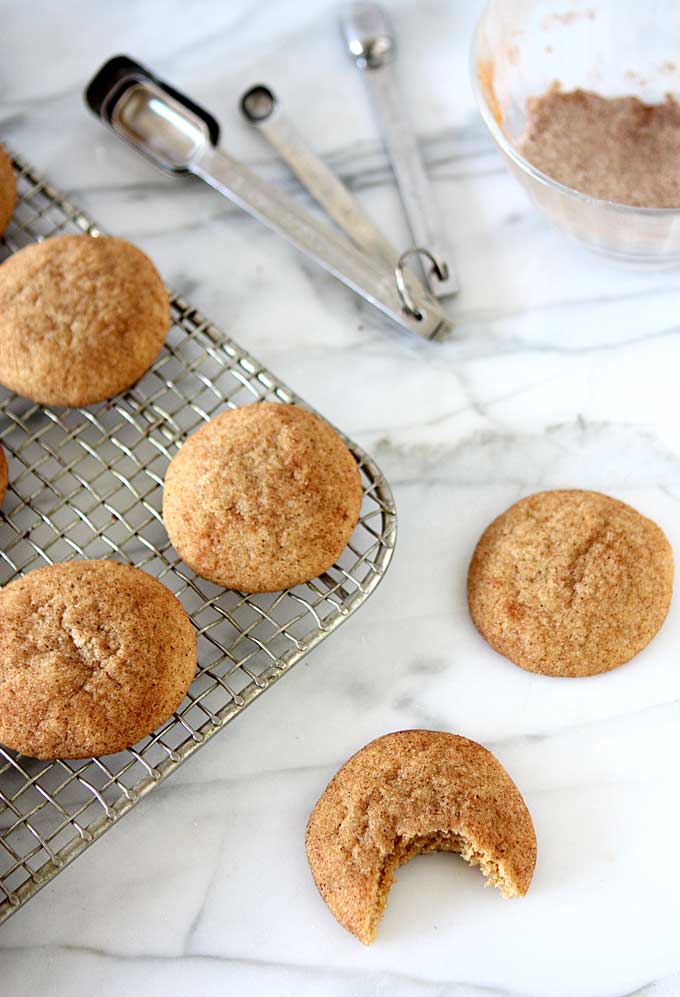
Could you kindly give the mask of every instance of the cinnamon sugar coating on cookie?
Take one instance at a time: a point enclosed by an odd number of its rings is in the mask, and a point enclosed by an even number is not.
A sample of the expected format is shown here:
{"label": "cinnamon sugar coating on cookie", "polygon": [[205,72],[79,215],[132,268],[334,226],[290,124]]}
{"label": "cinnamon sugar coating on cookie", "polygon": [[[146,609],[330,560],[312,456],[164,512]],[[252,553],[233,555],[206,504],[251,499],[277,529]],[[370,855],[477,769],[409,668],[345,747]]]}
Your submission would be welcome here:
{"label": "cinnamon sugar coating on cookie", "polygon": [[298,406],[261,402],[221,413],[187,439],[168,467],[164,482],[163,519],[169,536],[179,555],[197,574],[227,588],[249,593],[278,591],[313,578],[334,564],[357,524],[362,498],[362,486],[356,461],[336,432],[321,419]]}
{"label": "cinnamon sugar coating on cookie", "polygon": [[384,911],[396,868],[417,854],[430,851],[453,851],[481,869],[489,884],[497,887],[505,898],[524,895],[530,886],[536,859],[536,839],[530,815],[516,786],[494,756],[480,745],[459,735],[425,730],[407,730],[381,736],[357,752],[332,779],[311,814],[306,833],[307,856],[318,891],[339,923],[367,945],[375,939],[377,924]]}
{"label": "cinnamon sugar coating on cookie", "polygon": [[75,561],[37,569],[0,589],[0,744],[40,759],[88,757],[116,752],[131,746],[170,717],[183,698],[196,670],[196,641],[194,629],[181,604],[163,584],[141,570],[112,561]]}
{"label": "cinnamon sugar coating on cookie", "polygon": [[25,247],[0,264],[0,384],[19,394],[46,405],[78,407],[107,399],[130,387],[146,372],[163,345],[170,323],[168,295],[153,264],[143,252],[123,239],[66,234]]}
{"label": "cinnamon sugar coating on cookie", "polygon": [[537,493],[516,503],[494,521],[483,534],[474,553],[468,575],[468,599],[472,619],[483,637],[500,653],[527,670],[548,675],[578,677],[608,671],[628,661],[649,643],[666,618],[672,593],[673,559],[671,548],[661,528],[629,506],[600,493],[578,490],[560,490]]}

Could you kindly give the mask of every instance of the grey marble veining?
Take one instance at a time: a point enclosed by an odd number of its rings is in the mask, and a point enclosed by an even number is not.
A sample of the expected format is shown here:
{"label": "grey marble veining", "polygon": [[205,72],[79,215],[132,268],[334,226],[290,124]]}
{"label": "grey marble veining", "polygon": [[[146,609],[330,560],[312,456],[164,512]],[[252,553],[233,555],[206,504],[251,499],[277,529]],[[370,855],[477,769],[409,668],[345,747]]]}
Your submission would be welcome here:
{"label": "grey marble veining", "polygon": [[[675,607],[659,636],[634,662],[608,675],[571,683],[523,673],[493,653],[471,627],[465,601],[466,566],[479,533],[508,503],[540,487],[579,486],[605,490],[658,520],[680,551],[680,393],[680,286],[676,274],[633,271],[587,254],[544,223],[503,167],[478,117],[468,83],[468,44],[480,0],[395,0],[390,4],[403,44],[400,74],[456,260],[463,291],[450,308],[458,327],[449,344],[435,345],[409,339],[278,239],[199,184],[165,179],[106,132],[82,106],[82,87],[101,62],[117,51],[135,55],[219,115],[227,148],[308,205],[299,187],[237,115],[239,94],[258,79],[271,83],[308,139],[361,198],[371,216],[399,246],[407,239],[398,199],[360,81],[339,44],[332,0],[218,4],[212,0],[43,5],[0,0],[0,135],[86,208],[107,229],[135,240],[156,260],[167,281],[376,456],[393,485],[401,519],[397,551],[386,580],[363,610],[5,925],[0,933],[3,993],[84,995],[293,994],[297,997],[502,997],[669,995],[680,993],[680,872],[662,859],[680,822],[677,764],[680,748],[679,621]],[[336,926],[315,892],[304,857],[304,826],[311,807],[336,767],[363,742],[388,730],[419,725],[457,730],[493,748],[523,791],[536,822],[540,859],[528,897],[508,904],[452,855],[423,857],[402,869],[376,944],[366,950]]]}

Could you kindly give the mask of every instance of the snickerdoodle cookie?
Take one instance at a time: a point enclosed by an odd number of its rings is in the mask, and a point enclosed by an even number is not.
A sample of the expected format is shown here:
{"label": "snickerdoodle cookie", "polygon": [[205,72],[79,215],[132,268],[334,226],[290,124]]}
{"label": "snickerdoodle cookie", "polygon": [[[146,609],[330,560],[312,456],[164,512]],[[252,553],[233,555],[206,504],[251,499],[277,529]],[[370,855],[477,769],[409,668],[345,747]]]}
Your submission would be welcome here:
{"label": "snickerdoodle cookie", "polygon": [[0,446],[0,505],[2,505],[6,492],[8,484],[8,464],[2,446]]}
{"label": "snickerdoodle cookie", "polygon": [[179,601],[164,585],[143,571],[111,561],[76,561],[40,568],[0,589],[0,742],[24,754],[43,759],[86,757],[117,752],[134,744],[166,720],[182,701],[196,669],[196,640],[193,627]]}
{"label": "snickerdoodle cookie", "polygon": [[521,795],[501,764],[482,746],[461,736],[428,730],[409,730],[383,735],[360,750],[334,776],[313,810],[307,826],[305,850],[318,891],[339,923],[366,945],[375,940],[377,925],[384,911],[396,868],[417,854],[432,851],[453,851],[481,870],[490,885],[496,886],[505,898],[524,895],[530,886],[536,859],[536,841],[532,820]]}
{"label": "snickerdoodle cookie", "polygon": [[223,412],[188,438],[168,467],[164,481],[163,518],[169,537],[180,556],[197,574],[220,585],[247,593],[277,591],[313,578],[331,566],[345,546],[357,522],[362,499],[362,487],[357,464],[338,434],[320,418],[297,406],[262,402]]}
{"label": "snickerdoodle cookie", "polygon": [[147,370],[159,352],[167,334],[170,318],[168,297],[158,272],[145,254],[130,243],[117,238],[67,234],[30,245],[11,256],[0,267],[0,383],[19,394],[46,405],[79,407],[110,398],[134,384]]}
{"label": "snickerdoodle cookie", "polygon": [[538,493],[521,500],[496,519],[484,532],[474,553],[468,575],[468,598],[471,615],[476,627],[493,648],[524,669],[548,675],[576,677],[606,672],[627,662],[648,644],[661,626],[669,609],[673,579],[673,558],[669,542],[660,528],[628,505],[600,493],[580,490],[558,490]]}
{"label": "snickerdoodle cookie", "polygon": [[16,182],[11,162],[4,149],[0,145],[0,235],[2,235],[6,228],[13,213],[16,202]]}

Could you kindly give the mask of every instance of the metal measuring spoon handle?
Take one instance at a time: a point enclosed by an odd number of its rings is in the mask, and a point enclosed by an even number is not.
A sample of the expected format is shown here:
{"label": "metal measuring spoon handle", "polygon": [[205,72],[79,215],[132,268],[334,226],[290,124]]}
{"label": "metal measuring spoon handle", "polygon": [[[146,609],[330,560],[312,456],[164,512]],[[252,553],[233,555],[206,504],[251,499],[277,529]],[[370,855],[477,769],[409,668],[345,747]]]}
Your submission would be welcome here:
{"label": "metal measuring spoon handle", "polygon": [[[407,314],[415,318],[421,311],[414,303],[414,297],[421,297],[427,292],[415,272],[404,270],[404,254],[399,254],[367,216],[361,204],[322,160],[308,145],[284,112],[277,98],[270,87],[260,84],[249,89],[241,98],[240,107],[246,119],[258,129],[287,164],[308,192],[355,244],[373,259],[382,260],[393,270],[398,291]],[[407,249],[406,256],[413,255]]]}
{"label": "metal measuring spoon handle", "polygon": [[364,251],[393,267],[398,259],[399,253],[365,214],[363,207],[319,156],[315,154],[284,112],[276,96],[268,86],[260,84],[249,89],[242,97],[240,103],[241,110],[246,119],[257,128],[287,164],[310,194],[344,232]]}
{"label": "metal measuring spoon handle", "polygon": [[287,195],[259,177],[254,172],[218,147],[219,127],[212,115],[128,57],[118,57],[103,65],[86,89],[86,100],[91,108],[113,131],[166,172],[179,176],[191,174],[200,178],[244,210],[280,234],[400,325],[426,338],[441,339],[451,331],[451,324],[437,302],[425,289],[414,300],[416,311],[410,311],[390,267],[353,246],[345,236],[319,221]]}
{"label": "metal measuring spoon handle", "polygon": [[441,263],[440,270],[446,277],[440,280],[434,270],[425,273],[430,292],[439,298],[455,295],[459,289],[452,261],[452,253],[441,230],[440,218],[415,135],[404,108],[394,68],[397,48],[394,30],[385,12],[377,3],[352,3],[341,10],[340,19],[341,28],[351,56],[359,69],[370,94],[381,128],[383,139],[397,182],[401,199],[415,245],[426,248]]}

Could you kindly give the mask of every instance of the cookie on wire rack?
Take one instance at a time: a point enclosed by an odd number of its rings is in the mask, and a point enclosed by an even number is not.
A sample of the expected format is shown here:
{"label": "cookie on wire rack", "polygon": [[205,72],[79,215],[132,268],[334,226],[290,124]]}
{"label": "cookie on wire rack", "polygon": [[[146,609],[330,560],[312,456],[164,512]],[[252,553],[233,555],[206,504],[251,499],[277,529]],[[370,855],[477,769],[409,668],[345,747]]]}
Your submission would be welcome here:
{"label": "cookie on wire rack", "polygon": [[161,278],[147,255],[127,241],[112,237],[63,234],[23,248],[0,264],[0,384],[23,396],[45,405],[79,407],[111,398],[136,383],[152,364],[162,347],[170,325],[169,299]]}
{"label": "cookie on wire rack", "polygon": [[15,176],[10,159],[4,149],[0,145],[0,236],[3,234],[11,218],[16,204],[17,197]]}
{"label": "cookie on wire rack", "polygon": [[41,759],[78,758],[114,753],[129,747],[167,721],[184,697],[196,671],[196,635],[192,624],[177,598],[159,581],[139,569],[108,560],[61,563],[37,569],[0,589],[0,743],[23,754]]}
{"label": "cookie on wire rack", "polygon": [[354,457],[334,429],[315,415],[297,406],[268,402],[259,402],[221,413],[187,439],[169,465],[164,479],[163,520],[169,537],[181,558],[200,576],[228,588],[247,593],[276,592],[314,578],[334,564],[357,525],[363,495],[360,474]]}

